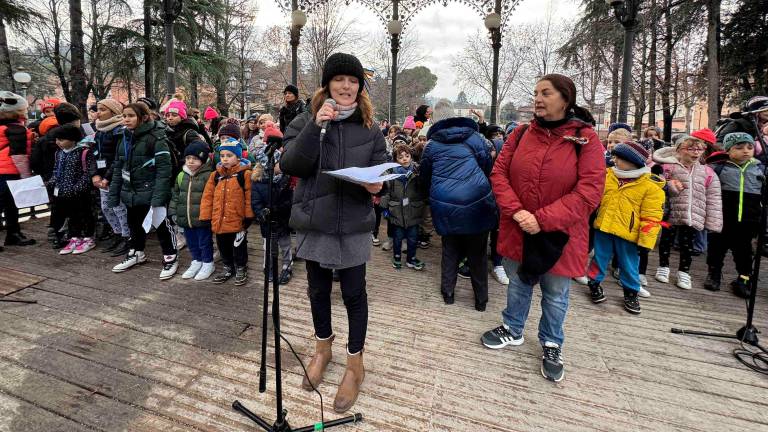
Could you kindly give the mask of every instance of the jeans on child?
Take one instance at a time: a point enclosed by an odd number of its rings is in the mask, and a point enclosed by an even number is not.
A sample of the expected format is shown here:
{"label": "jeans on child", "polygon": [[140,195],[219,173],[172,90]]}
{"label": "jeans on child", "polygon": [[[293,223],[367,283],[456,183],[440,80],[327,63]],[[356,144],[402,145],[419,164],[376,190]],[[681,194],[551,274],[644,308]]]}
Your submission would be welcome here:
{"label": "jeans on child", "polygon": [[407,242],[407,261],[410,262],[415,259],[418,242],[418,224],[407,228],[400,227],[393,224],[393,254],[394,258],[399,259],[401,256],[402,241],[405,239]]}
{"label": "jeans on child", "polygon": [[213,263],[213,236],[210,227],[199,227],[197,228],[184,228],[184,235],[188,248],[192,256],[193,260],[205,263]]}
{"label": "jeans on child", "polygon": [[[540,277],[540,285],[542,292],[542,298],[541,303],[542,313],[539,325],[539,340],[542,346],[547,342],[553,342],[562,347],[564,340],[563,327],[569,304],[569,298],[570,278],[548,273]],[[522,335],[529,312],[532,299],[533,286],[523,283],[517,275],[517,271],[520,263],[505,258],[502,262],[510,281],[507,291],[507,306],[502,312],[503,322],[508,326],[510,331],[516,336]]]}
{"label": "jeans on child", "polygon": [[588,269],[588,277],[592,280],[599,282],[603,281],[605,277],[608,265],[611,260],[612,256],[617,259],[620,271],[619,276],[619,280],[624,288],[638,292],[641,286],[639,278],[639,268],[640,258],[637,245],[614,235],[605,233],[596,229],[594,236],[594,255]]}

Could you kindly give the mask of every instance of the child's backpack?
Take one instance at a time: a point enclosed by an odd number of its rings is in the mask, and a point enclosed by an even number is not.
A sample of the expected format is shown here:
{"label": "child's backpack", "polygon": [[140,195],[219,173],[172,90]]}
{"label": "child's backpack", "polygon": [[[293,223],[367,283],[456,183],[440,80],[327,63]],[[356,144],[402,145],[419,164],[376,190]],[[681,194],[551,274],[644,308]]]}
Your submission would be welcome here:
{"label": "child's backpack", "polygon": [[214,187],[216,187],[220,180],[236,177],[239,187],[240,185],[241,190],[245,191],[245,171],[241,170],[235,174],[231,174],[226,176],[222,176],[217,173],[214,179]]}

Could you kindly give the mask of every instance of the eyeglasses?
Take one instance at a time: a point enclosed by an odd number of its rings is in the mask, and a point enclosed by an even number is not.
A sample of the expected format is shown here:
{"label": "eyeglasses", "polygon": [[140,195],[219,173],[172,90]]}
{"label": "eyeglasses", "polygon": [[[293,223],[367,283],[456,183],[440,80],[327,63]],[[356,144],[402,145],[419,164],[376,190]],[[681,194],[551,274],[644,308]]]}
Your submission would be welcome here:
{"label": "eyeglasses", "polygon": [[706,148],[704,147],[684,147],[681,149],[691,152],[702,152],[706,150]]}

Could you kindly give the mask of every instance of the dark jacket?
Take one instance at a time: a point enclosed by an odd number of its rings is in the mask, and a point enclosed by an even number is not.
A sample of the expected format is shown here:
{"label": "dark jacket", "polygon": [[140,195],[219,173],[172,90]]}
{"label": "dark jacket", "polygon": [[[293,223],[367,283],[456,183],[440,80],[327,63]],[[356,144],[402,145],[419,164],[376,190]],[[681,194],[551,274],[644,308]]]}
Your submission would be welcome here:
{"label": "dark jacket", "polygon": [[105,169],[100,167],[97,171],[100,176],[111,182],[113,175],[112,169],[117,150],[117,146],[122,137],[124,127],[120,126],[115,128],[110,131],[97,131],[94,137],[93,152],[96,160],[103,160],[106,165]]}
{"label": "dark jacket", "polygon": [[48,185],[55,191],[57,197],[68,198],[76,197],[88,192],[93,188],[91,179],[96,173],[96,161],[93,152],[85,141],[81,141],[69,152],[59,149],[55,155],[54,174]]}
{"label": "dark jacket", "polygon": [[181,169],[183,165],[184,153],[186,146],[196,139],[204,140],[204,137],[200,134],[198,125],[191,117],[183,120],[174,127],[166,126],[166,130],[174,168],[173,173],[174,177]]}
{"label": "dark jacket", "polygon": [[53,134],[54,128],[45,135],[38,139],[38,141],[33,145],[30,158],[30,167],[35,174],[40,175],[44,181],[48,181],[52,176],[55,163],[55,155],[59,148],[56,144]]}
{"label": "dark jacket", "polygon": [[[288,127],[284,137],[284,151],[280,163],[281,170],[288,175],[299,177],[299,183],[294,193],[290,224],[295,230],[319,232],[338,235],[369,232],[373,230],[375,219],[371,195],[363,186],[337,179],[322,173],[317,176],[318,162],[321,158],[320,129],[313,120],[311,112],[305,112],[296,118]],[[359,110],[346,120],[330,123],[322,147],[321,171],[325,171],[351,167],[368,167],[386,162],[385,140],[378,127],[366,128]]]}
{"label": "dark jacket", "polygon": [[168,216],[175,216],[175,220],[178,225],[184,228],[194,228],[210,226],[210,221],[201,221],[199,218],[202,199],[205,188],[213,169],[210,159],[205,163],[193,175],[185,166],[174,180],[172,188],[172,197],[168,209]]}
{"label": "dark jacket", "polygon": [[121,202],[130,207],[142,205],[149,205],[153,207],[165,206],[171,198],[171,185],[172,173],[170,153],[164,127],[157,122],[151,121],[142,124],[132,133],[126,129],[118,145],[116,158],[113,167],[114,174],[110,186],[108,203],[110,207],[115,207]]}
{"label": "dark jacket", "polygon": [[[293,193],[290,187],[290,176],[282,176],[279,180],[273,183],[272,193],[273,195],[273,214],[279,230],[287,230],[289,227],[289,221],[291,212]],[[258,220],[269,204],[269,185],[267,181],[254,181],[252,182],[251,195],[251,205],[253,212]]]}
{"label": "dark jacket", "polygon": [[[405,177],[388,181],[386,187],[386,192],[382,197],[380,206],[384,209],[388,210],[390,214],[389,221],[394,225],[405,228],[421,224],[423,220],[424,208],[426,206],[428,189],[423,183],[422,179],[418,174],[418,167],[412,164],[413,170],[408,170],[409,174]],[[398,166],[393,173],[401,173],[407,170]]]}
{"label": "dark jacket", "polygon": [[303,100],[298,99],[295,103],[291,104],[287,104],[282,107],[279,112],[279,126],[282,133],[285,133],[286,130],[291,121],[292,121],[300,114],[306,111],[306,106]]}
{"label": "dark jacket", "polygon": [[492,162],[485,138],[479,134],[477,124],[469,118],[457,118],[443,119],[431,126],[427,136],[429,140],[421,159],[420,174],[426,182],[430,183],[430,205],[435,229],[441,236],[450,235],[475,234],[494,229],[498,220],[498,212],[488,177],[492,168]]}
{"label": "dark jacket", "polygon": [[764,166],[756,159],[752,159],[744,165],[740,166],[725,157],[721,157],[719,161],[715,161],[709,165],[718,175],[720,181],[722,202],[724,228],[729,227],[733,228],[735,224],[742,223],[755,225],[759,224],[761,212],[761,195],[764,179]]}

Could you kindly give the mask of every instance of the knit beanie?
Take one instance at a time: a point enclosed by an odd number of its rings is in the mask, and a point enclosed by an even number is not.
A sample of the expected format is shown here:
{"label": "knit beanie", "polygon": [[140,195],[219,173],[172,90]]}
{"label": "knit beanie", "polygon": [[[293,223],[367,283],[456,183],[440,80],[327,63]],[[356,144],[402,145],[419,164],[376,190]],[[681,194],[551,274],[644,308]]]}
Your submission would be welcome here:
{"label": "knit beanie", "polygon": [[0,91],[0,112],[15,112],[24,111],[28,108],[28,104],[27,99],[19,95],[9,91]]}
{"label": "knit beanie", "polygon": [[137,102],[142,103],[147,106],[150,111],[155,111],[157,110],[159,106],[157,102],[152,98],[144,96],[137,99]]}
{"label": "knit beanie", "polygon": [[330,81],[337,75],[347,75],[356,77],[359,82],[358,94],[362,92],[364,88],[365,77],[365,73],[361,63],[356,57],[350,54],[340,53],[333,53],[326,61],[324,65],[322,77],[322,86],[327,87]]}
{"label": "knit beanie", "polygon": [[204,120],[209,121],[219,117],[219,114],[213,107],[209,106],[205,109],[204,114]]}
{"label": "knit beanie", "polygon": [[239,123],[237,119],[228,118],[225,123],[225,124],[221,126],[218,132],[218,136],[226,136],[234,138],[238,140],[242,137],[240,128]]}
{"label": "knit beanie", "polygon": [[692,132],[691,135],[693,137],[699,139],[709,144],[714,145],[717,139],[713,131],[707,128],[705,128]]}
{"label": "knit beanie", "polygon": [[170,113],[174,113],[178,115],[183,119],[187,119],[187,106],[183,101],[179,100],[172,100],[167,106],[163,113],[163,114]]}
{"label": "knit beanie", "polygon": [[40,110],[42,111],[46,109],[54,108],[55,109],[61,102],[59,99],[55,98],[51,98],[44,100],[40,105]]}
{"label": "knit beanie", "polygon": [[231,137],[225,137],[221,142],[218,150],[220,154],[224,150],[234,153],[237,158],[242,158],[242,148],[239,140]]}
{"label": "knit beanie", "polygon": [[189,156],[193,156],[199,159],[204,165],[208,160],[210,152],[210,146],[204,141],[198,140],[194,140],[187,146],[184,152],[184,157]]}
{"label": "knit beanie", "polygon": [[286,86],[283,92],[284,95],[287,92],[293,93],[298,100],[299,96],[299,89],[295,86],[291,84],[290,84]]}
{"label": "knit beanie", "polygon": [[54,110],[54,114],[59,124],[62,125],[76,121],[82,119],[79,109],[75,106],[69,103],[65,102],[61,102]]}
{"label": "knit beanie", "polygon": [[407,116],[403,124],[402,128],[404,129],[408,129],[415,130],[416,128],[415,122],[413,116]]}
{"label": "knit beanie", "polygon": [[98,101],[97,105],[102,105],[111,111],[115,114],[122,114],[123,106],[120,102],[112,98],[108,98]]}
{"label": "knit beanie", "polygon": [[610,124],[608,129],[609,133],[619,129],[624,129],[630,133],[631,135],[632,130],[631,126],[625,123],[617,122],[615,123]]}
{"label": "knit beanie", "polygon": [[499,133],[504,133],[504,131],[501,126],[494,124],[492,124],[487,126],[484,136],[486,137],[484,138],[491,140],[494,134]]}
{"label": "knit beanie", "polygon": [[734,133],[730,133],[725,136],[723,140],[723,147],[726,152],[731,148],[736,145],[744,143],[753,144],[753,146],[755,142],[752,136],[747,133],[741,132],[736,132]]}
{"label": "knit beanie", "polygon": [[612,152],[614,156],[633,164],[638,168],[646,167],[646,162],[650,155],[647,149],[640,143],[633,141],[626,141],[615,146]]}
{"label": "knit beanie", "polygon": [[69,140],[71,141],[78,142],[84,137],[79,127],[70,124],[66,124],[58,127],[52,132],[55,139]]}
{"label": "knit beanie", "polygon": [[41,136],[46,135],[50,131],[59,125],[57,120],[55,116],[49,116],[42,120],[38,127],[38,130]]}

